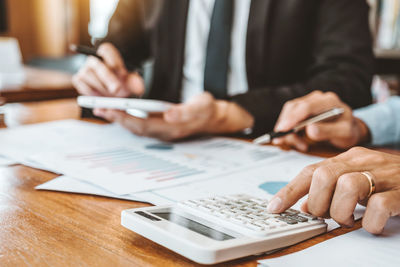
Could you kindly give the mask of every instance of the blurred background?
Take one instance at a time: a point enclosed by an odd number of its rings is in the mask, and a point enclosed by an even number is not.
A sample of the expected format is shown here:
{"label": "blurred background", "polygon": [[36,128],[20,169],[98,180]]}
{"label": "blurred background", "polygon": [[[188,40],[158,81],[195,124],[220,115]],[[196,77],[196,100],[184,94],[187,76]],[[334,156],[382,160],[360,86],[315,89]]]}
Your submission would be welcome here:
{"label": "blurred background", "polygon": [[95,39],[104,37],[107,32],[108,21],[114,10],[118,0],[0,0],[0,36],[13,37],[18,39],[25,64],[41,67],[58,68],[67,71],[74,72],[81,62],[78,58],[70,57],[69,44],[81,44],[90,45]]}
{"label": "blurred background", "polygon": [[[108,22],[119,0],[0,0],[0,36],[16,38],[19,42],[22,54],[23,61],[26,66],[42,69],[50,69],[70,73],[75,73],[86,59],[82,56],[72,55],[68,48],[70,44],[78,44],[91,45],[97,39],[104,37],[107,33]],[[367,0],[371,7],[371,30],[374,36],[376,60],[376,77],[372,88],[376,101],[381,101],[391,94],[398,94],[400,90],[399,82],[400,72],[400,0]]]}

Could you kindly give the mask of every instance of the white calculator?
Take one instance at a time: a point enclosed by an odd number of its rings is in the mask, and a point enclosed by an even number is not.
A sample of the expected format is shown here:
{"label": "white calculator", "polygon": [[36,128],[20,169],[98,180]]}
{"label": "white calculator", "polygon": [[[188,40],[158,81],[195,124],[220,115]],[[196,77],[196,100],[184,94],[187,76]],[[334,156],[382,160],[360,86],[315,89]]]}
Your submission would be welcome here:
{"label": "white calculator", "polygon": [[122,211],[121,224],[125,227],[181,255],[201,264],[213,264],[251,255],[256,255],[269,252],[295,244],[325,232],[327,228],[326,223],[320,218],[291,209],[281,214],[271,214],[266,211],[268,200],[257,198],[246,195],[233,195],[184,201],[174,205],[149,207]]}

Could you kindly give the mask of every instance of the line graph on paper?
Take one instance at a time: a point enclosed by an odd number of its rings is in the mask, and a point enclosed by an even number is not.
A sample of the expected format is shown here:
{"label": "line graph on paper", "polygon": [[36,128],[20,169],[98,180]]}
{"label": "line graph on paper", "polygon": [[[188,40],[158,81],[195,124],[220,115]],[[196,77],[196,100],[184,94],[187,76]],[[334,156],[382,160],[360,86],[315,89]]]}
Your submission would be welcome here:
{"label": "line graph on paper", "polygon": [[85,162],[88,166],[89,169],[98,169],[100,168],[108,170],[111,174],[119,174],[132,176],[145,174],[145,180],[151,180],[157,182],[164,182],[175,179],[181,179],[186,177],[204,173],[204,171],[195,169],[190,167],[162,159],[155,156],[138,151],[122,148],[117,149],[101,151],[89,153],[76,154],[68,155],[68,159],[75,161]]}

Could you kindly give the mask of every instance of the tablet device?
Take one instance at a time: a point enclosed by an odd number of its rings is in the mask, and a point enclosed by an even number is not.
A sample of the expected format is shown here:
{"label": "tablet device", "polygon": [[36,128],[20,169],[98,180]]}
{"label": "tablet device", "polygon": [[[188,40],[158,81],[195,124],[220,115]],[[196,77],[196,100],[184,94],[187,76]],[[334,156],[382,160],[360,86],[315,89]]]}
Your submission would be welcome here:
{"label": "tablet device", "polygon": [[121,98],[108,97],[86,96],[79,96],[77,100],[79,105],[80,106],[86,108],[103,108],[107,109],[128,110],[134,109],[149,113],[159,113],[164,112],[171,108],[173,104],[168,102],[156,100],[141,99]]}

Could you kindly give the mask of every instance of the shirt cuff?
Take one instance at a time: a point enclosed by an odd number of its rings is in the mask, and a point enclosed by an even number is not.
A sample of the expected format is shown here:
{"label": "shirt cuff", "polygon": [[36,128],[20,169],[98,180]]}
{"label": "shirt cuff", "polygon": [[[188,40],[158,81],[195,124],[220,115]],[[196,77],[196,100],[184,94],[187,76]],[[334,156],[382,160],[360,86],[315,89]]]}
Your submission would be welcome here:
{"label": "shirt cuff", "polygon": [[371,144],[379,146],[391,144],[395,143],[396,129],[395,125],[393,125],[392,117],[393,115],[391,110],[389,106],[384,104],[375,104],[370,106],[363,108],[355,110],[353,114],[356,117],[360,119],[366,124],[369,129],[371,137]]}

